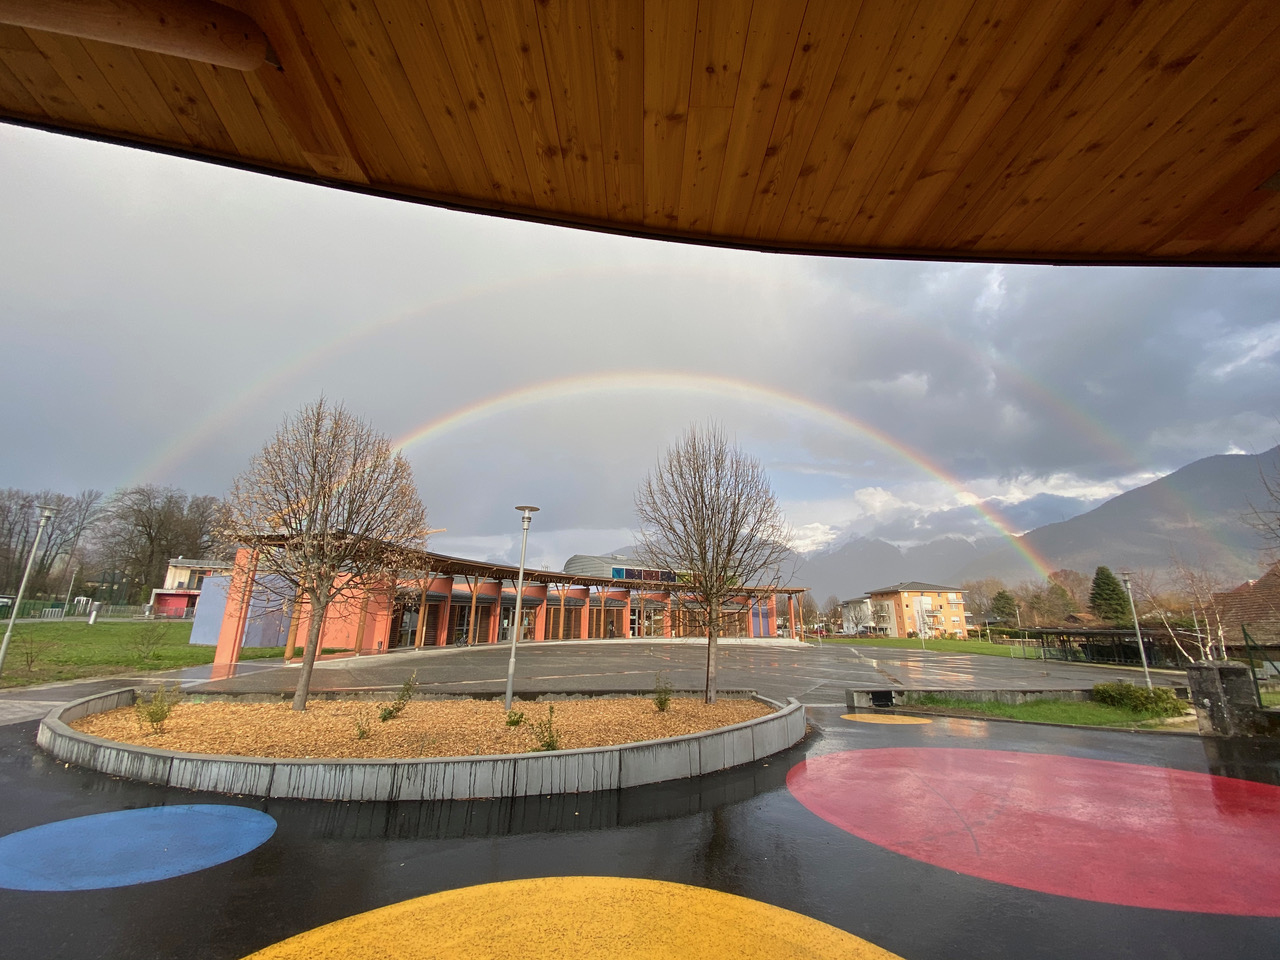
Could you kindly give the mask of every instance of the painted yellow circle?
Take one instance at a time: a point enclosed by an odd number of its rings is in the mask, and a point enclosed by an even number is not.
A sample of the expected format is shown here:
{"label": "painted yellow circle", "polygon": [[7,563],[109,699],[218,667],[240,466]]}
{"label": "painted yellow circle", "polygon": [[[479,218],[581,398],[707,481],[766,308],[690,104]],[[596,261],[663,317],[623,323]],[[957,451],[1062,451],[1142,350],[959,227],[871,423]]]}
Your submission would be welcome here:
{"label": "painted yellow circle", "polygon": [[367,912],[308,931],[260,951],[245,960],[339,960],[434,960],[439,957],[472,960],[528,960],[536,957],[666,960],[676,956],[711,960],[776,960],[781,957],[821,960],[897,960],[901,958],[844,931],[792,911],[715,890],[662,881],[605,877],[551,877],[480,885],[428,895]]}
{"label": "painted yellow circle", "polygon": [[842,715],[842,719],[859,722],[877,724],[894,724],[905,725],[928,724],[934,722],[928,718],[898,715],[849,714]]}

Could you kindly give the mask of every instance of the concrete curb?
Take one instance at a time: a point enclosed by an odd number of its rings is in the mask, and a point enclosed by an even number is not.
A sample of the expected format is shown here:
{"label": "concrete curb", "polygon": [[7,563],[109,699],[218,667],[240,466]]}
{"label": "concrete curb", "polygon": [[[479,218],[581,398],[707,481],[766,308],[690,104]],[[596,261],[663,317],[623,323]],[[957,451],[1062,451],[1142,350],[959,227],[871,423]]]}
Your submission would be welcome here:
{"label": "concrete curb", "polygon": [[1030,725],[1089,731],[1147,734],[1157,734],[1163,736],[1177,736],[1204,739],[1197,730],[1164,729],[1157,727],[1102,726],[1085,724],[1066,724],[969,713],[940,712],[943,708],[931,710],[907,707],[887,708],[856,708],[852,712],[870,715],[897,715],[935,719],[936,718],[999,723]]}
{"label": "concrete curb", "polygon": [[767,757],[799,742],[805,734],[804,707],[791,697],[785,705],[760,697],[755,698],[779,708],[771,715],[704,733],[638,743],[543,753],[476,757],[381,760],[280,759],[190,754],[120,743],[80,733],[67,726],[71,720],[133,704],[137,693],[131,688],[84,698],[54,710],[41,722],[36,743],[55,758],[115,776],[186,789],[277,798],[374,801],[472,799],[572,793],[609,790],[707,774]]}
{"label": "concrete curb", "polygon": [[[846,705],[851,709],[885,708],[911,706],[925,696],[933,694],[978,702],[993,702],[1011,705],[1017,705],[1039,701],[1061,701],[1084,702],[1092,700],[1091,689],[1053,688],[1017,688],[846,688]],[[1169,687],[1182,699],[1186,699],[1188,692],[1186,685]]]}

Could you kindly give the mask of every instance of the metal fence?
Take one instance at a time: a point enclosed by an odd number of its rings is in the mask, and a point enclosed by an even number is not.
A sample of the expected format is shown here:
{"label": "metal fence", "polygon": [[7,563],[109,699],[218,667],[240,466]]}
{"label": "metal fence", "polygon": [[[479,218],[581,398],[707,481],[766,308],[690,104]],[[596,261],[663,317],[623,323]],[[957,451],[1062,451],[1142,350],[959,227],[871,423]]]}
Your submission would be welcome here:
{"label": "metal fence", "polygon": [[[1135,636],[1056,636],[1042,635],[1036,639],[1040,643],[1043,659],[1138,666],[1143,662]],[[1182,656],[1176,645],[1163,639],[1144,636],[1142,640],[1149,666],[1159,668],[1178,668],[1186,666],[1190,661]]]}
{"label": "metal fence", "polygon": [[[19,605],[17,620],[43,620],[84,619],[88,617],[92,604],[78,604],[74,601],[68,606],[61,601],[39,600],[25,600]],[[127,619],[151,616],[150,605],[102,604],[98,614],[98,619]],[[12,614],[11,604],[0,603],[0,620],[7,620]],[[190,615],[183,617],[176,617],[172,619],[189,619]]]}

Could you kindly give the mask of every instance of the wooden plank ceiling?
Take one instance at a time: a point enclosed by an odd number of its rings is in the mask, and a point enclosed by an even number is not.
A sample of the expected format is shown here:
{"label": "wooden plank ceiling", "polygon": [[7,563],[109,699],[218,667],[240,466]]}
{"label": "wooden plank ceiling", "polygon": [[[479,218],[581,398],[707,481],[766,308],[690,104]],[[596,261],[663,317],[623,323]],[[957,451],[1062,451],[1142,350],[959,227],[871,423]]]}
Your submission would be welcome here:
{"label": "wooden plank ceiling", "polygon": [[277,61],[246,70],[45,30],[0,24],[0,115],[15,122],[100,137],[405,199],[639,235],[802,252],[1045,262],[1275,264],[1280,260],[1280,8],[1276,0],[863,0],[243,0],[231,4],[263,28]]}

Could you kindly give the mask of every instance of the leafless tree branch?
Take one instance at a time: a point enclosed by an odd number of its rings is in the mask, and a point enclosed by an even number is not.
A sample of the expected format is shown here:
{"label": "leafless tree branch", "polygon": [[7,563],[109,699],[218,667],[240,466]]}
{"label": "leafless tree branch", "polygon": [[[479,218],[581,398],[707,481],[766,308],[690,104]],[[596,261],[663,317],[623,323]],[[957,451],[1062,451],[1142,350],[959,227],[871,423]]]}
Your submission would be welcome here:
{"label": "leafless tree branch", "polygon": [[412,554],[426,544],[427,519],[407,461],[391,448],[390,440],[347,411],[322,397],[285,419],[277,433],[253,459],[248,469],[233,482],[223,515],[222,536],[229,541],[248,543],[270,538],[258,551],[258,567],[272,575],[262,582],[291,600],[302,595],[309,605],[309,623],[303,663],[293,703],[294,709],[305,709],[324,614],[334,600],[364,592],[414,563]]}
{"label": "leafless tree branch", "polygon": [[721,627],[723,602],[738,593],[742,587],[777,578],[790,552],[791,534],[763,466],[732,444],[719,424],[690,425],[680,440],[669,448],[637,490],[635,502],[641,529],[637,554],[644,566],[675,571],[686,583],[689,590],[706,608],[708,642],[707,703],[715,702],[716,640]]}

